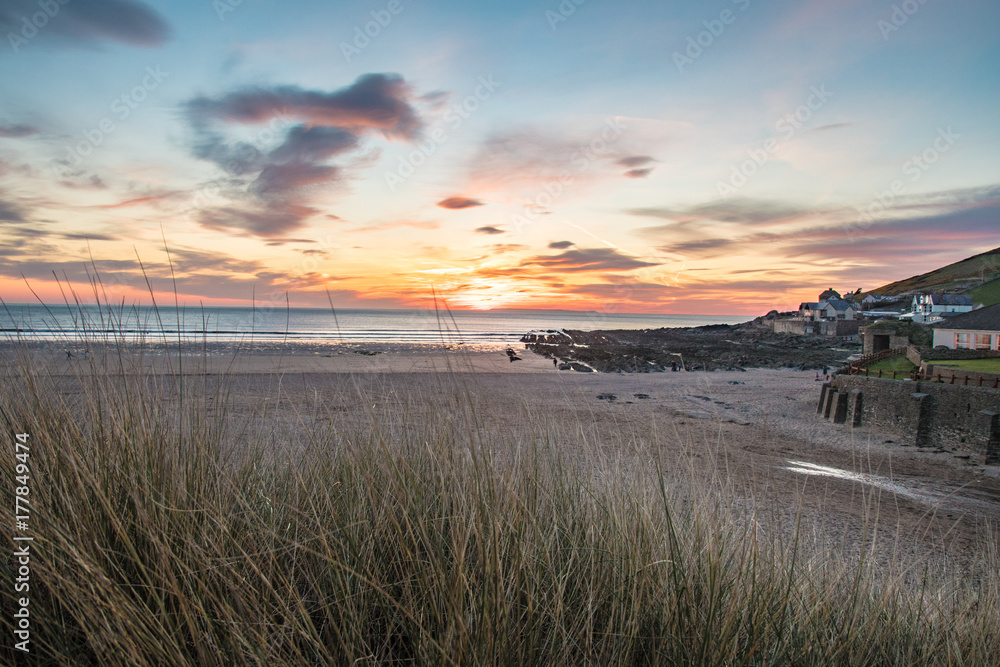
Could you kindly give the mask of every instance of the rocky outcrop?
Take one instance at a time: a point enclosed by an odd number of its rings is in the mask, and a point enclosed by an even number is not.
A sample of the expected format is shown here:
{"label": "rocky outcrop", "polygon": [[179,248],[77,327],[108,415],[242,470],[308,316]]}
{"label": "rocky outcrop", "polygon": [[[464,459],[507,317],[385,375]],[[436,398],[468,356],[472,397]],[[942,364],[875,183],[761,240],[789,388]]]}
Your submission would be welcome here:
{"label": "rocky outcrop", "polygon": [[554,330],[529,332],[521,338],[527,349],[551,359],[555,359],[560,370],[580,370],[606,372],[656,372],[676,370],[734,370],[753,367],[812,369],[836,368],[853,352],[860,351],[860,344],[846,342],[823,336],[805,336],[775,333],[759,318],[753,322],[737,325],[718,325],[690,328],[668,328],[644,330],[608,330],[600,331]]}

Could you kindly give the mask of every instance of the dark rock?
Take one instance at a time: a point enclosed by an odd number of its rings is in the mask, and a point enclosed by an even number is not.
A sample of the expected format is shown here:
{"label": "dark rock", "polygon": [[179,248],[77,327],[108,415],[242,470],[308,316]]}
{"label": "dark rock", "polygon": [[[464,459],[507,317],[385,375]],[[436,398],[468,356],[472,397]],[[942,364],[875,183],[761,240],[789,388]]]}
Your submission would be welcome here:
{"label": "dark rock", "polygon": [[733,326],[724,325],[690,328],[670,328],[646,330],[623,330],[550,332],[525,335],[526,347],[533,352],[571,363],[585,364],[600,372],[659,372],[674,367],[690,370],[745,370],[749,367],[792,368],[814,369],[826,367],[837,368],[845,356],[845,349],[859,346],[822,336],[797,336],[786,334],[776,334],[761,320]]}

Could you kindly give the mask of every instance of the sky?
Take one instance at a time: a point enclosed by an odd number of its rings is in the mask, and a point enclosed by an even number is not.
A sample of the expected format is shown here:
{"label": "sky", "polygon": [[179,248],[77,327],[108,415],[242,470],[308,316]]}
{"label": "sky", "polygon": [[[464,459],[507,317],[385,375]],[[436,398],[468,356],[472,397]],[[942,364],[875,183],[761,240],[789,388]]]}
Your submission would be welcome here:
{"label": "sky", "polygon": [[424,308],[436,298],[458,309],[549,308],[610,312],[751,315],[797,307],[826,288],[870,289],[1000,246],[1000,4],[993,0],[728,0],[688,2],[374,0],[336,3],[286,0],[0,0],[0,298],[9,303],[72,299],[217,305],[284,304],[354,308]]}

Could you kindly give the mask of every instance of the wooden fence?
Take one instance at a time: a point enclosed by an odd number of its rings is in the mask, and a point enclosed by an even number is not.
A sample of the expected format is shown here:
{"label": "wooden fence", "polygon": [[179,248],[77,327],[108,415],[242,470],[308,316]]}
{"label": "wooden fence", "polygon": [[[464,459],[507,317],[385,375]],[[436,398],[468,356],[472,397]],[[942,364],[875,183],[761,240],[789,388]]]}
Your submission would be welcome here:
{"label": "wooden fence", "polygon": [[932,374],[922,373],[919,368],[909,371],[872,370],[869,366],[886,359],[907,354],[907,347],[891,349],[865,356],[850,363],[846,373],[850,375],[862,375],[869,377],[917,380],[966,386],[984,387],[996,389],[1000,389],[1000,374],[978,374],[975,378],[967,374],[957,373],[947,374],[938,370]]}
{"label": "wooden fence", "polygon": [[871,370],[867,368],[852,369],[851,375],[863,375],[867,377],[872,377],[898,379],[907,379],[966,386],[983,387],[996,389],[1000,388],[1000,375],[995,374],[991,377],[980,375],[972,379],[968,374],[958,375],[953,374],[949,375],[939,372],[931,374],[922,373],[917,369],[910,371]]}
{"label": "wooden fence", "polygon": [[848,375],[868,374],[868,366],[883,360],[897,356],[906,355],[907,347],[902,347],[883,351],[864,356],[857,360],[850,362],[848,369]]}

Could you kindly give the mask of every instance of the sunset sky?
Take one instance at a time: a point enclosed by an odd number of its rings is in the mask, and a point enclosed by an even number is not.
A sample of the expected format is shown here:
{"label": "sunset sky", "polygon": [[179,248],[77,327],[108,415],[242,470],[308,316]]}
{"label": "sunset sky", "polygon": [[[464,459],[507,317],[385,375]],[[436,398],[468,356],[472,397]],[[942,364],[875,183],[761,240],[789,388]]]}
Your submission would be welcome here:
{"label": "sunset sky", "polygon": [[677,2],[376,0],[342,3],[265,0],[132,1],[127,0],[0,0],[0,297],[10,302],[62,299],[53,272],[89,299],[88,274],[98,273],[110,299],[149,302],[145,274],[159,297],[177,290],[183,303],[233,305],[290,299],[293,305],[335,306],[391,308],[427,306],[433,290],[456,308],[557,308],[616,312],[748,314],[793,307],[827,287],[870,289],[1000,245],[1000,4],[993,0],[836,0]]}

